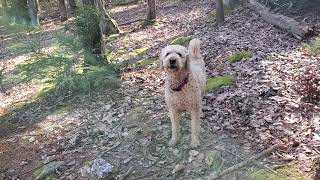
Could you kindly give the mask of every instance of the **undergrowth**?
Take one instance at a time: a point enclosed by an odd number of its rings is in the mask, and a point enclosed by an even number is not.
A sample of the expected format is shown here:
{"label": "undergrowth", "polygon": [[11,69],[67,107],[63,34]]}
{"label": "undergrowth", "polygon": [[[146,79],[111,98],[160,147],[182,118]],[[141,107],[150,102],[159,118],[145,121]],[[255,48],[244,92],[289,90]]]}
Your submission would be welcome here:
{"label": "undergrowth", "polygon": [[315,55],[319,55],[320,53],[320,36],[317,37],[309,43],[304,45],[304,46],[310,54]]}
{"label": "undergrowth", "polygon": [[249,51],[238,51],[228,56],[227,59],[229,62],[234,63],[242,60],[243,59],[247,59],[252,57],[253,56],[253,52]]}

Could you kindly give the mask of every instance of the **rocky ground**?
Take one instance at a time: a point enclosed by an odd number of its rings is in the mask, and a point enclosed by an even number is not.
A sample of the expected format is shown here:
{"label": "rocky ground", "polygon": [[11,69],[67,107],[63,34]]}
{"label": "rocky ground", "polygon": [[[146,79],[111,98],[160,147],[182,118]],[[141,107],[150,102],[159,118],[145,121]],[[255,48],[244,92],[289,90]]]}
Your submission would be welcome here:
{"label": "rocky ground", "polygon": [[[103,176],[107,179],[203,179],[211,173],[217,173],[257,153],[278,142],[284,143],[285,147],[276,151],[268,158],[261,159],[252,165],[229,174],[225,179],[259,179],[267,177],[271,179],[311,179],[315,177],[319,161],[320,149],[319,104],[301,101],[302,96],[295,91],[295,78],[305,67],[312,66],[319,72],[320,58],[312,55],[302,47],[303,43],[286,33],[266,23],[257,15],[244,6],[239,7],[226,17],[226,23],[220,27],[215,27],[215,19],[212,13],[214,6],[209,0],[192,2],[160,1],[158,5],[158,21],[154,26],[141,27],[138,22],[120,26],[124,34],[111,46],[129,51],[141,48],[148,48],[145,58],[157,58],[159,50],[177,36],[188,36],[200,38],[202,42],[202,49],[206,64],[208,77],[230,75],[236,79],[234,84],[208,92],[204,98],[204,116],[202,126],[201,146],[196,149],[190,149],[190,130],[189,115],[183,115],[182,142],[175,147],[168,147],[167,142],[170,137],[170,122],[163,97],[163,86],[164,73],[159,71],[157,63],[137,67],[129,66],[121,70],[121,87],[114,90],[105,90],[67,102],[58,99],[53,112],[49,107],[53,102],[46,99],[34,102],[22,113],[13,113],[8,121],[13,123],[12,127],[5,123],[1,123],[0,166],[0,177],[4,179],[24,179],[49,177],[63,179],[83,179]],[[22,40],[28,40],[29,36],[24,34],[10,36],[6,34],[1,37],[1,65],[6,65],[5,76],[9,76],[16,65],[28,59],[28,54],[18,54],[8,47]],[[31,97],[37,87],[31,83],[27,84],[4,85],[5,92],[0,93],[1,99],[5,99],[7,104],[17,103]],[[113,7],[112,12],[119,25],[141,18],[145,15],[146,4]],[[226,57],[238,50],[254,51],[253,57],[234,63],[227,62]],[[49,22],[44,26],[45,32],[51,32],[63,26],[59,23],[54,26]],[[44,33],[43,38],[49,41],[53,37]],[[314,23],[314,17],[310,17],[308,23]]]}

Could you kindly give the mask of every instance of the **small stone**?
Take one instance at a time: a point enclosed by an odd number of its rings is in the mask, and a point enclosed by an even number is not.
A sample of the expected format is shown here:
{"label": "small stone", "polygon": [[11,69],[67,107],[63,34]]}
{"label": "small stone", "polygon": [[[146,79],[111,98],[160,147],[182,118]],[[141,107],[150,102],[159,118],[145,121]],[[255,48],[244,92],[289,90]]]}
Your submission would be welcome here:
{"label": "small stone", "polygon": [[195,156],[199,154],[199,152],[195,150],[191,150],[189,153],[189,155],[194,157]]}
{"label": "small stone", "polygon": [[177,164],[173,170],[172,173],[173,174],[181,173],[183,170],[184,172],[185,166],[182,164]]}
{"label": "small stone", "polygon": [[21,161],[19,165],[21,166],[23,166],[29,163],[27,161],[23,161],[22,162]]}
{"label": "small stone", "polygon": [[27,140],[31,143],[35,141],[35,138],[33,137],[31,137]]}
{"label": "small stone", "polygon": [[13,143],[17,142],[16,138],[12,137],[14,138],[10,138],[6,140],[6,142],[10,142]]}

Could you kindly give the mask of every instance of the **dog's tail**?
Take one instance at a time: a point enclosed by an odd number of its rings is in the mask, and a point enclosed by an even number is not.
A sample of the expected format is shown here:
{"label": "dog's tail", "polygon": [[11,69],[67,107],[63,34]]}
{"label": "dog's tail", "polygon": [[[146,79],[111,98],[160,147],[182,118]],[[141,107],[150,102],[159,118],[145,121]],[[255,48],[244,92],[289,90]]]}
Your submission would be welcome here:
{"label": "dog's tail", "polygon": [[200,40],[196,38],[194,40],[193,38],[190,42],[188,50],[189,51],[189,55],[191,59],[200,59],[201,57],[200,44]]}

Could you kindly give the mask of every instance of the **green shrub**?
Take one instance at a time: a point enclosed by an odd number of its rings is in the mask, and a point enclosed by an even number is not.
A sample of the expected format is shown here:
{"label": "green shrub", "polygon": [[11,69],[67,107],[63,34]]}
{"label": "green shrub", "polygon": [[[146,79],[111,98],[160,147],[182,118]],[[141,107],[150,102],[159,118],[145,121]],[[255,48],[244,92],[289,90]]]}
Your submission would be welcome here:
{"label": "green shrub", "polygon": [[238,51],[232,54],[227,57],[227,60],[232,63],[240,61],[243,59],[251,58],[252,57],[254,53],[250,51]]}
{"label": "green shrub", "polygon": [[319,55],[320,53],[320,36],[317,37],[309,43],[304,45],[304,46],[308,51],[310,54],[315,55]]}

